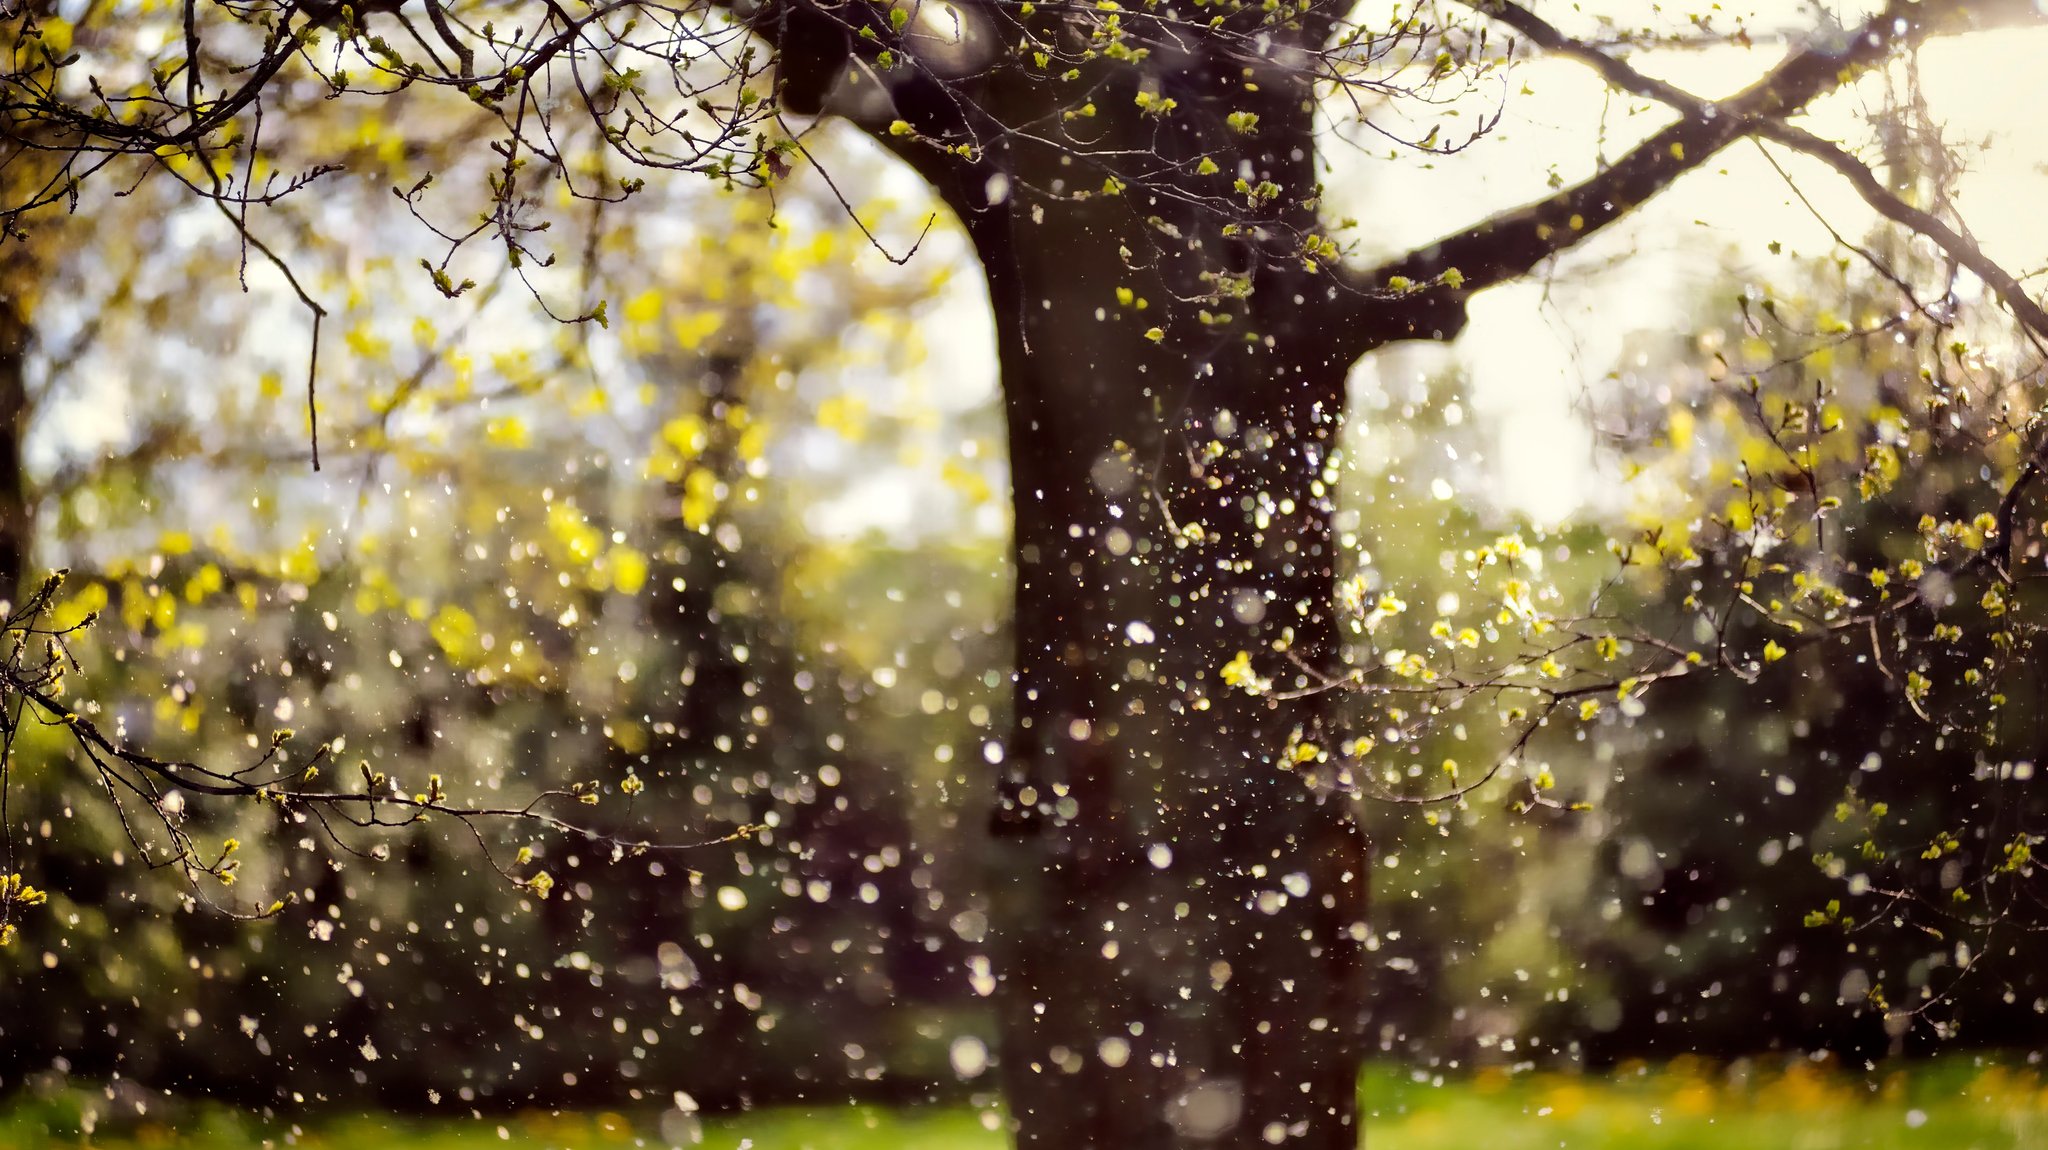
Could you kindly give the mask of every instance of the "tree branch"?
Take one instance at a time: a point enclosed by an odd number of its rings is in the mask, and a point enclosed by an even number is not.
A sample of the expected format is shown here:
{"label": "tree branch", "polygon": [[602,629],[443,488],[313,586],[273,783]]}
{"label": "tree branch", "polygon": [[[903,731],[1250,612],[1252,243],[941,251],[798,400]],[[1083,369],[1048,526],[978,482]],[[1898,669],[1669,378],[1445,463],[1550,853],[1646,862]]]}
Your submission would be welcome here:
{"label": "tree branch", "polygon": [[1464,325],[1464,302],[1474,293],[1530,273],[1539,263],[1572,247],[1628,213],[1733,142],[1793,113],[1884,59],[1895,48],[1940,32],[1971,26],[1965,6],[1952,0],[1936,3],[1895,0],[1855,32],[1818,41],[1789,56],[1764,77],[1728,100],[1706,101],[1637,73],[1628,65],[1562,35],[1523,8],[1503,0],[1470,0],[1474,7],[1504,22],[1537,45],[1588,60],[1613,82],[1629,88],[1639,76],[1647,94],[1680,108],[1682,118],[1636,146],[1605,170],[1550,197],[1513,209],[1365,272],[1347,271],[1344,278],[1359,298],[1383,297],[1390,285],[1417,284],[1392,323],[1351,324],[1356,353],[1395,339],[1452,337]]}
{"label": "tree branch", "polygon": [[2027,295],[2020,281],[1954,228],[1929,212],[1913,207],[1883,185],[1870,168],[1841,147],[1796,126],[1779,123],[1764,126],[1760,135],[1826,163],[1847,179],[1865,202],[1880,214],[1934,243],[1939,249],[1984,281],[2032,336],[2048,341],[2048,311]]}
{"label": "tree branch", "polygon": [[[1985,254],[1980,247],[1935,215],[1910,205],[1886,187],[1864,163],[1837,144],[1779,119],[1762,119],[1747,126],[1755,134],[1822,161],[1842,175],[1871,209],[1930,241],[1944,253],[1984,281],[2035,339],[2048,341],[2048,312],[2027,294],[2017,278]],[[1531,12],[1505,0],[1485,0],[1477,6],[1542,48],[1587,63],[1614,87],[1670,105],[1691,119],[1711,115],[1712,105],[1642,72],[1628,63],[1566,36]],[[1975,7],[1966,14],[1971,27],[1983,27],[1986,20],[2010,21],[2018,14],[1995,4],[1989,11]]]}

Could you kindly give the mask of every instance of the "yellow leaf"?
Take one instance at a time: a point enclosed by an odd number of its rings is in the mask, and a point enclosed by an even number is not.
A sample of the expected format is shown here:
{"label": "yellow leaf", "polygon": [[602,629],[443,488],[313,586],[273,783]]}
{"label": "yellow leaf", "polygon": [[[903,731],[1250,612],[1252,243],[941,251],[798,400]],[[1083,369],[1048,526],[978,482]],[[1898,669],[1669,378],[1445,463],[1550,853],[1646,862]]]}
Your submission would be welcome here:
{"label": "yellow leaf", "polygon": [[724,313],[715,311],[708,311],[676,319],[671,329],[678,344],[683,350],[694,351],[721,328],[724,320]]}
{"label": "yellow leaf", "polygon": [[549,507],[548,527],[551,534],[576,562],[588,564],[597,558],[602,541],[601,533],[589,524],[583,515],[569,505],[557,503]]}
{"label": "yellow leaf", "polygon": [[529,446],[530,439],[525,421],[517,416],[491,418],[486,425],[486,439],[493,446],[511,449],[520,449]]}
{"label": "yellow leaf", "polygon": [[699,467],[691,470],[686,477],[684,485],[685,490],[680,503],[680,514],[686,526],[694,530],[700,530],[707,526],[719,505],[717,476],[707,469]]}
{"label": "yellow leaf", "polygon": [[634,594],[640,591],[646,582],[649,566],[647,557],[635,549],[622,545],[614,545],[608,553],[608,563],[611,570],[613,587],[624,594]]}
{"label": "yellow leaf", "polygon": [[623,313],[628,323],[641,324],[650,322],[659,317],[662,308],[662,297],[657,289],[650,289],[634,297],[627,303]]}
{"label": "yellow leaf", "polygon": [[834,395],[827,398],[818,405],[817,422],[819,426],[836,433],[850,442],[860,442],[865,434],[867,407],[862,397],[851,395]]}
{"label": "yellow leaf", "polygon": [[428,624],[429,633],[453,665],[464,666],[474,662],[482,653],[476,621],[468,612],[450,603],[440,607]]}

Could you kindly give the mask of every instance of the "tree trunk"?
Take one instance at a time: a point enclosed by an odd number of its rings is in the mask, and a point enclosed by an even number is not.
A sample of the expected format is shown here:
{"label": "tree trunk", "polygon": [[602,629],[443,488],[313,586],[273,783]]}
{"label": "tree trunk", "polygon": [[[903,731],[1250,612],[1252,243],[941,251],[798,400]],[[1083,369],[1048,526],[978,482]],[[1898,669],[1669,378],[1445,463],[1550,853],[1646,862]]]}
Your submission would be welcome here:
{"label": "tree trunk", "polygon": [[26,240],[0,240],[0,598],[13,602],[26,578],[32,542],[34,505],[23,465],[22,447],[29,413],[26,374],[32,333],[32,299],[41,270],[35,254]]}
{"label": "tree trunk", "polygon": [[1331,508],[1323,475],[1344,406],[1343,364],[1303,372],[1272,351],[1219,343],[1211,374],[1177,351],[1137,356],[1142,328],[1092,320],[1101,299],[1114,299],[1115,275],[1077,275],[1076,260],[1050,245],[1015,271],[990,275],[998,307],[1043,300],[1021,332],[1002,339],[1015,503],[1017,722],[993,825],[1003,834],[1001,1007],[1006,1081],[1022,1145],[1144,1147],[1275,1144],[1283,1134],[1306,1146],[1353,1146],[1367,870],[1364,845],[1340,801],[1323,801],[1279,762],[1297,728],[1314,738],[1313,703],[1280,704],[1224,683],[1218,672],[1245,651],[1259,673],[1298,687],[1276,646],[1318,668],[1333,656]]}
{"label": "tree trunk", "polygon": [[[1239,172],[1189,179],[1187,208],[1161,187],[1100,194],[1068,146],[1011,145],[994,158],[1011,188],[1094,192],[1082,199],[1005,190],[987,178],[939,184],[967,222],[987,275],[996,319],[1012,468],[1018,659],[1015,718],[992,824],[1000,873],[993,876],[1003,1079],[1021,1147],[1355,1147],[1368,870],[1365,844],[1342,799],[1317,794],[1281,762],[1290,744],[1317,737],[1317,702],[1273,697],[1307,681],[1292,659],[1321,670],[1335,659],[1331,503],[1348,365],[1316,318],[1330,288],[1300,261],[1302,236],[1313,229],[1307,85],[1281,78],[1261,94],[1225,93],[1229,108],[1259,112],[1261,142],[1218,157],[1249,160],[1248,181],[1280,184],[1263,228],[1236,237],[1213,206]],[[1130,138],[1190,171],[1213,140],[1131,112],[1134,94],[1111,83],[1087,146],[1107,150]],[[1219,676],[1242,651],[1273,689],[1253,694]],[[1170,86],[1184,105],[1214,75]],[[1247,275],[1255,290],[1242,299],[1218,276]]]}

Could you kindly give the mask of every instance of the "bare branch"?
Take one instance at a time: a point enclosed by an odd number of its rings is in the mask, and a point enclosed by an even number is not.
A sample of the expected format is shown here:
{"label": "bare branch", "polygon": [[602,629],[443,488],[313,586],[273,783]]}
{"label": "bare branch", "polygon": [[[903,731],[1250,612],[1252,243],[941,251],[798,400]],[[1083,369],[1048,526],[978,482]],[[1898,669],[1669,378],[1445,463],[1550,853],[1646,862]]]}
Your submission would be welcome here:
{"label": "bare branch", "polygon": [[1868,166],[1837,145],[1796,126],[1774,122],[1760,132],[1764,137],[1822,161],[1846,178],[1868,205],[1884,216],[1925,238],[1985,282],[2036,340],[2048,340],[2048,311],[2027,295],[2019,280],[1953,227],[1932,214],[1911,206],[1883,185]]}
{"label": "bare branch", "polygon": [[1474,6],[1508,24],[1537,44],[1590,61],[1611,80],[1631,89],[1640,77],[1644,93],[1678,106],[1683,118],[1640,143],[1604,171],[1552,196],[1509,211],[1363,273],[1346,274],[1355,292],[1384,293],[1390,285],[1416,285],[1407,329],[1359,331],[1357,352],[1391,339],[1451,337],[1463,326],[1463,302],[1473,293],[1522,276],[1630,212],[1735,141],[1791,114],[1885,59],[1894,50],[1937,33],[1970,26],[1964,6],[1895,0],[1853,34],[1812,44],[1786,58],[1766,76],[1726,101],[1705,101],[1642,75],[1625,63],[1569,39],[1522,8],[1501,0],[1477,0]]}
{"label": "bare branch", "polygon": [[[2036,339],[2048,339],[2048,312],[2027,295],[2017,278],[1983,253],[1982,249],[1933,214],[1907,204],[1883,184],[1866,165],[1837,144],[1776,118],[1763,118],[1746,126],[1753,133],[1822,161],[1846,178],[1867,204],[1883,216],[1924,237],[1984,281]],[[1481,0],[1476,6],[1543,48],[1587,64],[1617,88],[1668,104],[1690,119],[1704,119],[1716,114],[1715,106],[1636,69],[1633,65],[1570,38],[1523,7],[1503,0]],[[1967,12],[1974,26],[2001,13]],[[2016,13],[2003,13],[2003,19],[2011,19]],[[1964,14],[1953,14],[1950,19],[1962,19]]]}

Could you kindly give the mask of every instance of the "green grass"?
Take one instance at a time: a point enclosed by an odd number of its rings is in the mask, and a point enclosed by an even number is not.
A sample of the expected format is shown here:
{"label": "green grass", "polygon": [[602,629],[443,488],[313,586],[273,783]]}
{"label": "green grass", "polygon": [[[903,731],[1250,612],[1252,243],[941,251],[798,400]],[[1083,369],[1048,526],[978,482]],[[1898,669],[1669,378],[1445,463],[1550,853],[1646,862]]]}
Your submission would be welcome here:
{"label": "green grass", "polygon": [[1834,1073],[1810,1063],[1764,1067],[1710,1068],[1686,1061],[1657,1068],[1636,1067],[1598,1078],[1545,1074],[1511,1076],[1485,1072],[1441,1085],[1388,1075],[1368,1083],[1368,1104],[1377,1116],[1369,1122],[1374,1150],[1433,1150],[1482,1145],[1487,1150],[1749,1150],[2017,1150],[2048,1144],[2048,1096],[2036,1071],[1958,1061],[1867,1075]]}
{"label": "green grass", "polygon": [[[1965,1058],[1911,1068],[1850,1075],[1805,1063],[1717,1067],[1682,1061],[1655,1068],[1631,1067],[1603,1076],[1485,1071],[1444,1079],[1380,1068],[1365,1083],[1372,1150],[1859,1150],[2026,1150],[2048,1144],[2048,1088],[2035,1068]],[[18,1101],[0,1114],[0,1148],[89,1146],[112,1150],[247,1150],[268,1146],[412,1150],[590,1150],[668,1146],[672,1136],[712,1150],[995,1150],[1005,1144],[993,1116],[967,1108],[886,1109],[871,1107],[772,1110],[703,1119],[700,1142],[690,1142],[688,1125],[663,1127],[656,1116],[611,1113],[537,1114],[444,1121],[365,1117],[271,1124],[223,1111],[194,1111],[176,1124],[142,1118],[101,1124],[97,1138],[78,1135],[79,1106],[94,1096],[81,1093]]]}

